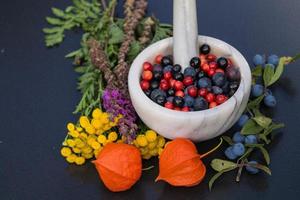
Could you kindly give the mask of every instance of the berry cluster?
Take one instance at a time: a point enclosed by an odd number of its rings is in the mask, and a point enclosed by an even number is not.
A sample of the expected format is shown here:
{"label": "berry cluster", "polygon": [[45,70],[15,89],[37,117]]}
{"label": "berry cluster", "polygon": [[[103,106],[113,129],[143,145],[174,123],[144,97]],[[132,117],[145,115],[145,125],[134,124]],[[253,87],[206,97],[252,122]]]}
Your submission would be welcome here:
{"label": "berry cluster", "polygon": [[146,134],[139,134],[133,142],[133,143],[140,151],[142,155],[143,159],[149,159],[153,156],[157,156],[161,154],[165,145],[165,138],[161,136],[158,136],[156,132],[152,130],[148,130],[144,133]]}
{"label": "berry cluster", "polygon": [[229,58],[221,57],[217,58],[216,55],[210,53],[210,46],[204,43],[200,48],[200,53],[199,57],[195,57],[190,60],[190,65],[182,71],[182,67],[177,64],[173,64],[173,59],[171,55],[166,56],[158,55],[155,59],[155,64],[152,65],[150,62],[144,62],[140,85],[145,94],[153,101],[160,105],[170,109],[181,111],[199,111],[215,107],[223,103],[235,93],[239,86],[240,78],[240,73],[238,68],[234,67],[232,62]]}

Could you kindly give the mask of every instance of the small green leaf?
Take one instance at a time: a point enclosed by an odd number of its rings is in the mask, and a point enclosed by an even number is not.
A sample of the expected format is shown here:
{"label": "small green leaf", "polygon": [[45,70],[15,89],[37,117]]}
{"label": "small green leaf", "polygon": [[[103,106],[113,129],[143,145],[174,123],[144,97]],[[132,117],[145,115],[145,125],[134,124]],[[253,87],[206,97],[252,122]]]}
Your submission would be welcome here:
{"label": "small green leaf", "polygon": [[58,17],[62,17],[62,19],[65,15],[64,11],[61,10],[57,8],[53,7],[51,8],[53,13],[53,14],[57,16]]}
{"label": "small green leaf", "polygon": [[246,152],[237,160],[239,161],[245,158],[250,155],[250,154],[254,149],[255,148],[251,147],[247,149]]}
{"label": "small green leaf", "polygon": [[124,34],[122,29],[117,26],[117,25],[113,23],[113,24],[110,25],[109,30],[110,37],[108,42],[111,44],[118,44],[122,42],[124,37]]}
{"label": "small green leaf", "polygon": [[271,66],[267,64],[264,69],[263,80],[264,78],[264,83],[265,87],[268,87],[269,86],[272,79],[274,75],[274,70]]}
{"label": "small green leaf", "polygon": [[270,164],[270,157],[268,152],[265,148],[261,146],[262,147],[258,147],[263,155],[265,160],[268,165]]}
{"label": "small green leaf", "polygon": [[272,121],[272,119],[264,116],[258,116],[253,118],[252,118],[257,124],[266,129],[267,128],[268,128]]}
{"label": "small green leaf", "polygon": [[299,59],[300,59],[300,53],[291,58],[290,62],[293,62]]}
{"label": "small green leaf", "polygon": [[255,99],[251,101],[249,101],[248,105],[247,103],[247,108],[250,109],[251,109],[255,108],[259,106],[264,97],[264,95],[262,95],[260,96]]}
{"label": "small green leaf", "polygon": [[64,57],[66,58],[71,58],[76,56],[81,53],[81,49],[79,49],[74,51],[73,51],[69,53]]}
{"label": "small green leaf", "polygon": [[249,166],[260,169],[261,170],[262,170],[268,174],[271,175],[271,171],[268,167],[261,164],[246,163],[244,164],[247,166]]}
{"label": "small green leaf", "polygon": [[229,145],[233,145],[234,143],[230,137],[228,136],[222,136],[222,137]]}
{"label": "small green leaf", "polygon": [[211,192],[212,187],[214,183],[223,173],[236,169],[238,167],[234,166],[236,167],[229,168],[221,171],[216,174],[210,179],[209,184],[209,189]]}
{"label": "small green leaf", "polygon": [[213,159],[210,164],[211,166],[214,170],[219,172],[226,169],[234,167],[237,167],[237,164],[233,162],[225,160],[219,159]]}
{"label": "small green leaf", "polygon": [[130,62],[136,57],[141,50],[142,48],[139,42],[135,41],[134,40],[131,44],[130,49],[128,53],[127,57]]}
{"label": "small green leaf", "polygon": [[262,127],[256,123],[253,119],[249,119],[245,125],[243,127],[241,131],[242,134],[244,135],[257,134],[263,130],[263,127]]}
{"label": "small green leaf", "polygon": [[278,66],[277,65],[275,73],[274,75],[270,81],[269,82],[268,86],[269,86],[276,82],[281,76],[283,72],[284,68],[285,65],[288,60],[288,58],[287,57],[284,57],[280,58]]}
{"label": "small green leaf", "polygon": [[53,27],[51,28],[45,28],[44,27],[43,32],[49,34],[54,33],[61,32],[64,30],[60,27]]}
{"label": "small green leaf", "polygon": [[80,67],[76,67],[74,70],[75,72],[80,73],[84,73],[86,71],[86,67],[82,66],[78,66]]}
{"label": "small green leaf", "polygon": [[264,146],[264,144],[245,144],[246,147],[255,148],[259,148]]}
{"label": "small green leaf", "polygon": [[252,68],[252,72],[251,72],[253,76],[260,77],[258,76],[262,76],[262,66],[256,66],[253,70]]}
{"label": "small green leaf", "polygon": [[46,20],[49,24],[54,25],[63,25],[64,23],[64,22],[57,18],[50,17],[46,17]]}

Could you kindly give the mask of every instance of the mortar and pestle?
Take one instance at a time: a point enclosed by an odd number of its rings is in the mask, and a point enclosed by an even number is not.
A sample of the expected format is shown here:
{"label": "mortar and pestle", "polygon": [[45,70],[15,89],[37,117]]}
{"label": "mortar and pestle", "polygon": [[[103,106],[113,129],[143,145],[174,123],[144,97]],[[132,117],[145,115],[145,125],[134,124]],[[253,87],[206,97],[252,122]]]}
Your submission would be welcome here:
{"label": "mortar and pestle", "polygon": [[[135,58],[130,69],[128,77],[128,84],[131,101],[138,115],[145,124],[150,128],[154,130],[159,134],[169,139],[179,138],[178,137],[191,139],[196,142],[203,141],[216,137],[222,134],[232,127],[239,118],[245,109],[249,98],[251,86],[251,73],[249,65],[241,53],[232,46],[221,40],[206,36],[198,35],[197,14],[196,7],[196,0],[173,0],[173,37],[167,38],[159,41],[151,45],[145,49]],[[145,61],[152,62],[157,54],[166,55],[173,55],[174,59],[174,64],[180,64],[183,69],[189,66],[189,62],[192,57],[199,56],[199,47],[205,43],[211,46],[211,53],[217,56],[223,56],[231,59],[235,67],[239,68],[241,76],[240,84],[235,94],[224,103],[213,108],[201,111],[187,112],[176,111],[165,108],[157,104],[144,94],[140,86],[140,79],[142,71],[142,66]]]}

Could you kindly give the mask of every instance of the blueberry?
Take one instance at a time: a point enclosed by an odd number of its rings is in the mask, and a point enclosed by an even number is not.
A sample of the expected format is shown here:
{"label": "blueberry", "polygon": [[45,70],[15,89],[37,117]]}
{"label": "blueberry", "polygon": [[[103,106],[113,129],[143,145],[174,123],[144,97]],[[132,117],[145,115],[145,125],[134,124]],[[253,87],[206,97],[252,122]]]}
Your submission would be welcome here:
{"label": "blueberry", "polygon": [[233,93],[229,96],[232,96],[238,88],[239,86],[239,82],[233,81],[235,82],[230,82],[229,85],[230,92]]}
{"label": "blueberry", "polygon": [[154,101],[155,101],[157,97],[161,95],[162,96],[166,97],[166,93],[163,91],[159,89],[154,89],[151,93],[150,98]]}
{"label": "blueberry", "polygon": [[182,67],[178,64],[175,64],[172,69],[173,74],[174,73],[177,73],[181,71]]}
{"label": "blueberry", "polygon": [[145,90],[144,93],[149,97],[151,93],[151,90]]}
{"label": "blueberry", "polygon": [[174,75],[174,79],[180,81],[182,81],[184,77],[184,75],[180,72],[175,74]]}
{"label": "blueberry", "polygon": [[194,98],[188,95],[187,94],[184,98],[184,102],[185,102],[184,106],[192,107],[194,103]]}
{"label": "blueberry", "polygon": [[219,67],[225,69],[228,65],[228,60],[226,58],[222,57],[221,57],[217,59],[217,63]]}
{"label": "blueberry", "polygon": [[212,78],[212,81],[214,85],[221,87],[225,84],[226,80],[226,78],[224,74],[219,72],[218,72],[214,74]]}
{"label": "blueberry", "polygon": [[223,84],[222,89],[224,94],[228,94],[230,90],[229,86],[229,82],[227,80],[224,85]]}
{"label": "blueberry", "polygon": [[261,55],[258,54],[254,56],[253,61],[254,65],[256,66],[261,65],[262,67],[265,63],[265,57]]}
{"label": "blueberry", "polygon": [[173,104],[178,107],[182,107],[184,104],[184,99],[182,97],[176,96],[175,96],[173,100]]}
{"label": "blueberry", "polygon": [[200,78],[198,82],[198,87],[201,88],[211,88],[212,84],[210,79],[206,77],[202,77],[204,78]]}
{"label": "blueberry", "polygon": [[153,78],[156,80],[160,80],[162,78],[163,74],[163,72],[161,71],[154,71],[153,74]]}
{"label": "blueberry", "polygon": [[257,144],[257,137],[254,135],[247,135],[245,138],[245,144]]}
{"label": "blueberry", "polygon": [[200,57],[193,57],[190,61],[190,66],[195,68],[199,68],[201,64],[201,62],[199,58]]}
{"label": "blueberry", "polygon": [[163,71],[163,67],[162,66],[158,64],[154,64],[153,68],[153,72],[162,72]]}
{"label": "blueberry", "polygon": [[[246,166],[246,170],[250,173],[253,174],[257,174],[259,171],[259,169],[251,166]],[[254,164],[258,164],[257,161],[250,161],[247,163]]]}
{"label": "blueberry", "polygon": [[269,107],[275,107],[277,102],[276,101],[275,97],[272,95],[267,95],[264,99],[264,104]]}
{"label": "blueberry", "polygon": [[217,95],[220,94],[224,93],[223,92],[223,91],[220,87],[216,86],[213,86],[212,89],[213,93]]}
{"label": "blueberry", "polygon": [[251,93],[253,97],[258,97],[262,95],[264,91],[264,87],[260,84],[257,84],[253,85],[251,89]]}
{"label": "blueberry", "polygon": [[245,137],[243,134],[242,136],[240,132],[236,132],[233,136],[233,142],[238,143],[242,143],[245,141]]}
{"label": "blueberry", "polygon": [[171,66],[173,65],[168,65],[163,68],[163,73],[170,72],[171,72],[173,67]]}
{"label": "blueberry", "polygon": [[165,104],[166,100],[165,96],[161,95],[159,95],[156,99],[156,103],[162,106]]}
{"label": "blueberry", "polygon": [[159,81],[155,80],[153,80],[152,82],[151,80],[150,86],[152,90],[155,89],[159,88],[159,83],[160,85]]}
{"label": "blueberry", "polygon": [[189,67],[185,68],[184,72],[184,76],[187,77],[188,76],[195,77],[196,73],[196,70],[192,67]]}
{"label": "blueberry", "polygon": [[243,144],[241,143],[235,143],[232,147],[232,152],[237,156],[242,156],[245,152],[245,148]]}
{"label": "blueberry", "polygon": [[227,67],[226,70],[226,75],[229,80],[234,81],[239,81],[240,79],[240,72],[238,68],[230,66],[231,67]]}
{"label": "blueberry", "polygon": [[168,96],[166,100],[169,102],[173,103],[174,96],[169,96],[169,98]]}
{"label": "blueberry", "polygon": [[273,64],[271,65],[277,66],[279,62],[279,57],[276,55],[270,55],[267,60],[268,65],[269,64]]}
{"label": "blueberry", "polygon": [[201,45],[200,49],[200,53],[206,55],[210,53],[210,46],[208,44],[205,44]]}
{"label": "blueberry", "polygon": [[231,160],[233,160],[237,158],[237,154],[236,156],[233,152],[233,147],[229,147],[224,151],[226,152],[224,152],[226,157]]}
{"label": "blueberry", "polygon": [[164,56],[161,61],[161,65],[163,66],[172,65],[173,63],[171,56]]}
{"label": "blueberry", "polygon": [[171,89],[168,90],[167,93],[168,96],[174,96],[175,92],[175,90],[171,88]]}
{"label": "blueberry", "polygon": [[202,97],[197,97],[194,102],[194,110],[196,111],[208,109],[208,102]]}
{"label": "blueberry", "polygon": [[248,115],[244,114],[242,115],[241,116],[238,121],[237,124],[239,127],[243,127],[247,122],[249,119]]}
{"label": "blueberry", "polygon": [[206,76],[204,71],[200,71],[196,74],[196,78],[199,79],[200,79]]}

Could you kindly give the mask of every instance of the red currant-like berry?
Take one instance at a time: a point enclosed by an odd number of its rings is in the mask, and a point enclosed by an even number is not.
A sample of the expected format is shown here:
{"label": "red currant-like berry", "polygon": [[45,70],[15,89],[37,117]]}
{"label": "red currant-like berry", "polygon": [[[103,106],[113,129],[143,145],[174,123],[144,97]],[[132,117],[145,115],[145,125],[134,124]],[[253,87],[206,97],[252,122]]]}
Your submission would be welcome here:
{"label": "red currant-like berry", "polygon": [[164,79],[169,80],[172,78],[172,74],[169,70],[168,72],[164,73]]}
{"label": "red currant-like berry", "polygon": [[186,86],[192,85],[193,83],[193,78],[190,76],[188,76],[183,79],[183,84]]}
{"label": "red currant-like berry", "polygon": [[163,57],[162,55],[157,55],[155,58],[155,62],[156,64],[160,64]]}
{"label": "red currant-like berry", "polygon": [[217,106],[217,103],[216,102],[212,102],[209,104],[209,108],[213,108]]}
{"label": "red currant-like berry", "polygon": [[208,72],[210,68],[209,66],[210,65],[206,63],[201,66],[201,67],[204,72]]}
{"label": "red currant-like berry", "polygon": [[186,112],[190,111],[189,110],[189,107],[186,106],[182,108],[181,111]]}
{"label": "red currant-like berry", "polygon": [[216,96],[216,102],[217,104],[221,104],[225,102],[228,98],[228,97],[222,94],[220,94]]}
{"label": "red currant-like berry", "polygon": [[212,93],[208,93],[205,98],[206,98],[206,100],[210,103],[214,101],[215,99],[215,95]]}
{"label": "red currant-like berry", "polygon": [[170,86],[169,85],[168,81],[164,79],[162,79],[160,83],[160,88],[165,91],[169,89]]}
{"label": "red currant-like berry", "polygon": [[147,81],[143,80],[140,82],[140,85],[142,89],[143,91],[144,89],[144,91],[149,89],[150,85],[151,84]]}
{"label": "red currant-like berry", "polygon": [[153,69],[153,68],[152,64],[148,62],[144,62],[143,65],[143,70],[145,71],[149,70],[147,71],[152,71]]}
{"label": "red currant-like berry", "polygon": [[164,108],[165,107],[169,109],[173,109],[174,107],[172,102],[167,102],[164,104]]}
{"label": "red currant-like berry", "polygon": [[207,73],[208,75],[208,76],[212,77],[216,72],[215,69],[209,69]]}
{"label": "red currant-like berry", "polygon": [[211,62],[215,61],[217,57],[216,56],[212,54],[208,54],[206,57],[207,60]]}
{"label": "red currant-like berry", "polygon": [[144,71],[142,74],[143,81],[144,80],[150,81],[152,79],[153,75],[151,71],[147,70],[148,71]]}
{"label": "red currant-like berry", "polygon": [[181,108],[179,107],[174,107],[174,110],[181,111]]}
{"label": "red currant-like berry", "polygon": [[210,62],[209,65],[210,69],[217,69],[218,66],[216,62]]}
{"label": "red currant-like berry", "polygon": [[206,88],[200,88],[198,91],[198,95],[202,97],[205,97],[207,95],[208,91]]}
{"label": "red currant-like berry", "polygon": [[194,86],[192,86],[188,88],[188,94],[192,97],[196,97],[197,96],[197,92],[198,92],[196,87]]}
{"label": "red currant-like berry", "polygon": [[176,90],[182,90],[184,86],[182,82],[180,81],[176,81],[174,84],[175,91]]}
{"label": "red currant-like berry", "polygon": [[181,90],[179,90],[175,92],[175,96],[184,97],[184,92]]}
{"label": "red currant-like berry", "polygon": [[176,80],[171,78],[169,81],[169,84],[171,88],[175,88],[174,87]]}
{"label": "red currant-like berry", "polygon": [[217,74],[219,72],[224,74],[225,73],[223,69],[219,68],[218,67],[215,71]]}

